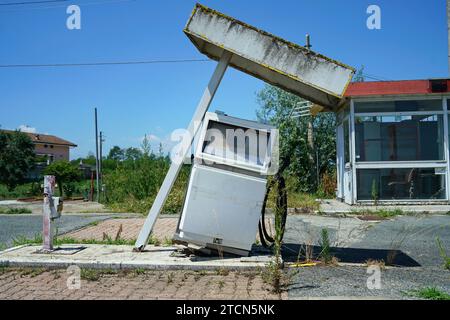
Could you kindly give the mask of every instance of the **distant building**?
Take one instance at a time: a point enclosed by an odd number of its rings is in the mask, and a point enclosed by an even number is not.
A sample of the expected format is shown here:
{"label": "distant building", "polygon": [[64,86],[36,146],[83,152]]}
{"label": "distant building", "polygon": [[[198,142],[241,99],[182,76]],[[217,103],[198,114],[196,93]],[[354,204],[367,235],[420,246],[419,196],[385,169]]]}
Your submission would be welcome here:
{"label": "distant building", "polygon": [[[35,148],[35,154],[39,157],[45,158],[48,164],[60,160],[70,160],[70,148],[77,147],[77,145],[73,143],[53,135],[49,135],[37,133],[33,133],[23,132],[24,134],[28,135],[34,144]],[[6,132],[14,132],[9,130],[0,130]]]}

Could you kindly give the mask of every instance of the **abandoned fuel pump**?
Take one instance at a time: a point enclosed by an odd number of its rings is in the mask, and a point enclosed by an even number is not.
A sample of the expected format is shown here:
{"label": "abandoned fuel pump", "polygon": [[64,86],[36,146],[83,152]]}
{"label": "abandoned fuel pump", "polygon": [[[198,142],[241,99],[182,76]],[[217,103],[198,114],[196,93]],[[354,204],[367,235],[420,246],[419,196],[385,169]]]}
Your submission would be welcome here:
{"label": "abandoned fuel pump", "polygon": [[63,208],[63,199],[60,197],[53,197],[54,192],[56,183],[54,176],[44,176],[44,193],[43,216],[43,245],[42,252],[49,252],[53,251],[53,247],[54,229],[55,229],[54,222],[57,219],[61,217],[61,213]]}
{"label": "abandoned fuel pump", "polygon": [[[201,126],[204,130],[210,126],[222,131],[228,129],[253,129],[261,133],[270,128],[252,122],[224,116],[210,114],[205,116],[228,66],[232,67],[312,102],[311,109],[330,111],[338,110],[346,101],[344,93],[355,72],[355,69],[311,50],[258,29],[231,17],[197,3],[184,29],[184,33],[201,53],[218,62],[216,67],[187,128],[189,135],[188,147],[179,157],[185,158]],[[230,162],[227,156],[217,155],[216,151],[225,151],[226,144],[217,143],[223,146],[212,153],[207,146],[215,150],[217,142],[206,140],[204,131],[201,148],[197,148],[195,157],[197,161],[192,171],[186,198],[176,237],[181,241],[202,246],[214,247],[240,254],[247,254],[254,240],[256,223],[262,211],[264,215],[264,195],[273,185],[266,186],[266,177],[259,173],[259,168],[268,164],[241,149],[231,149],[231,158],[239,161]],[[173,161],[154,201],[134,246],[134,251],[144,251],[158,216],[161,212],[183,164],[183,161]],[[277,207],[287,213],[286,195],[282,171],[273,180],[278,190]],[[262,243],[270,246],[274,239],[269,235],[261,218],[260,228],[262,237]],[[287,214],[283,214],[281,224],[283,229]]]}
{"label": "abandoned fuel pump", "polygon": [[262,207],[266,191],[267,175],[276,169],[277,162],[275,157],[278,141],[278,133],[274,127],[260,123],[236,118],[221,114],[208,112],[205,116],[200,134],[186,196],[182,212],[174,240],[179,243],[183,243],[193,248],[205,248],[244,256],[248,255],[255,240]]}

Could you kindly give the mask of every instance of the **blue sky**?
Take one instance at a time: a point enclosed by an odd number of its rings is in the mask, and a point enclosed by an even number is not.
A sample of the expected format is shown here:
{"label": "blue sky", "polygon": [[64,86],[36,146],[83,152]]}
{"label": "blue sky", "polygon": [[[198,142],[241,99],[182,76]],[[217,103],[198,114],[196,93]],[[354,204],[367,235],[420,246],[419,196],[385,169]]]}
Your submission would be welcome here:
{"label": "blue sky", "polygon": [[[154,147],[161,141],[167,146],[170,133],[175,129],[186,127],[215,66],[215,62],[193,62],[187,63],[76,67],[54,68],[0,68],[0,126],[12,130],[26,124],[39,132],[58,135],[79,145],[72,153],[72,159],[95,150],[93,119],[93,107],[99,110],[99,126],[106,136],[105,150],[116,144],[122,147],[138,146],[144,134],[151,135]],[[318,0],[314,1],[304,0],[277,1],[273,0],[203,0],[201,3],[291,41],[303,44],[306,33],[310,33],[314,50],[355,67],[365,66],[365,73],[391,80],[448,77],[445,0]],[[17,64],[78,63],[89,62],[203,58],[182,32],[184,26],[196,1],[184,0],[88,0],[63,3],[14,6],[1,6],[1,4],[22,0],[0,0],[0,65]],[[263,82],[233,69],[228,69],[210,110],[222,110],[233,116],[254,119],[257,107],[256,92],[265,86]],[[66,9],[69,4],[77,4],[81,7],[82,30],[67,30],[66,25]],[[371,4],[379,5],[382,13],[382,30],[369,30],[366,26],[366,9]]]}

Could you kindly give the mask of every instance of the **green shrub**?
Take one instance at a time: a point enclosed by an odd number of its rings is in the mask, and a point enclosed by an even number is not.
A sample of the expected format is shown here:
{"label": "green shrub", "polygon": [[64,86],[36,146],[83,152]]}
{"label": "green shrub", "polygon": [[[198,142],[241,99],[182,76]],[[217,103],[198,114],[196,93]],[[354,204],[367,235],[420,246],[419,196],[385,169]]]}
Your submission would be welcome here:
{"label": "green shrub", "polygon": [[[152,156],[146,156],[134,161],[129,160],[122,163],[115,170],[105,173],[103,181],[106,187],[106,192],[105,201],[108,207],[115,211],[122,212],[134,212],[147,213],[151,207],[168,170],[170,165],[170,160],[166,157],[158,157]],[[190,172],[190,165],[184,165],[175,183],[163,209],[163,213],[177,213],[181,211],[183,203]]]}
{"label": "green shrub", "polygon": [[0,213],[7,214],[31,214],[32,212],[30,209],[26,208],[19,207],[17,208],[8,208],[4,209],[0,208]]}
{"label": "green shrub", "polygon": [[63,187],[64,193],[66,197],[71,198],[73,196],[76,187],[74,183],[66,183]]}
{"label": "green shrub", "polygon": [[422,289],[416,290],[412,290],[408,292],[406,292],[407,295],[419,298],[430,300],[450,300],[450,295],[434,287],[427,287]]}
{"label": "green shrub", "polygon": [[329,237],[328,230],[326,229],[322,229],[321,232],[321,237],[319,241],[319,245],[321,246],[320,258],[324,264],[330,264],[332,261],[333,257],[331,253],[331,245]]}

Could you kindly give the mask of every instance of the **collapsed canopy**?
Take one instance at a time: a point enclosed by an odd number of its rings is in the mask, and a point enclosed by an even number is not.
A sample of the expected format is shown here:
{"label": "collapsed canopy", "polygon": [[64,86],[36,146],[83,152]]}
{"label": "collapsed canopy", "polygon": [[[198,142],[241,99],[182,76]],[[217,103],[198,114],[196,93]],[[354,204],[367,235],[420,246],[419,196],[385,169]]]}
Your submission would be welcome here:
{"label": "collapsed canopy", "polygon": [[215,60],[219,60],[225,50],[233,54],[229,64],[233,67],[292,93],[322,106],[332,111],[342,102],[345,91],[354,73],[354,69],[341,63],[309,50],[303,47],[280,38],[201,5],[197,4],[186,26],[184,31],[200,52]]}

